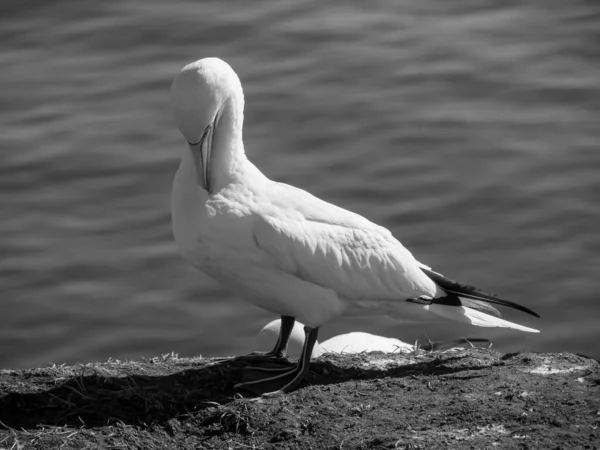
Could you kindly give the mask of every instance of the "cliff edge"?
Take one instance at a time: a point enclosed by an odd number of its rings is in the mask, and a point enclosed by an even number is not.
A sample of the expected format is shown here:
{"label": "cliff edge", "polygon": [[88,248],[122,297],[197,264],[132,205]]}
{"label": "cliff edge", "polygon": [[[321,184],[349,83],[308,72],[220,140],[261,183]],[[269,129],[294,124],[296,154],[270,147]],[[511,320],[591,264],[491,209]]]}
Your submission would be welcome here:
{"label": "cliff edge", "polygon": [[234,359],[179,358],[169,355],[139,362],[110,360],[106,362],[72,366],[57,366],[27,370],[0,370],[0,449],[84,449],[140,448],[147,449],[247,448],[282,449],[343,449],[520,448],[600,448],[600,362],[570,353],[546,354],[520,353],[503,354],[481,348],[440,353],[385,354],[325,355],[312,363],[310,374],[298,391],[278,398],[255,397],[252,393],[233,391],[233,384],[258,375],[247,362]]}

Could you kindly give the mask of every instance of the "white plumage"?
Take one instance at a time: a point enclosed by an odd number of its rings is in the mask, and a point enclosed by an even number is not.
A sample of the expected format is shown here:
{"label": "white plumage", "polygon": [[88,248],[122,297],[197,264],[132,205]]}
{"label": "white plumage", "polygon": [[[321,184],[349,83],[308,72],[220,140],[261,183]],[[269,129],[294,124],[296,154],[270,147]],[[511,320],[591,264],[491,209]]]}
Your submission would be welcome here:
{"label": "white plumage", "polygon": [[[460,338],[444,341],[436,342],[429,340],[425,344],[417,340],[412,345],[395,338],[386,337],[364,332],[355,331],[334,336],[321,343],[316,342],[311,356],[315,358],[327,353],[351,354],[377,351],[387,353],[408,353],[413,352],[415,348],[427,351],[440,351],[455,350],[466,347],[473,347],[477,344],[484,345],[491,345],[490,340],[483,338]],[[260,349],[269,347],[277,337],[281,326],[281,319],[276,319],[265,325],[257,335],[255,345]],[[295,321],[290,337],[287,352],[288,356],[300,357],[305,340],[305,336],[302,323]]]}
{"label": "white plumage", "polygon": [[[507,327],[527,331],[537,331],[498,318],[496,309],[481,301],[503,304],[528,310],[484,293],[446,279],[416,261],[412,254],[387,230],[358,215],[321,200],[298,188],[269,180],[246,158],[242,138],[244,98],[240,81],[229,65],[217,58],[207,58],[184,67],[173,83],[171,91],[175,120],[187,143],[173,186],[172,211],[174,235],[181,252],[190,263],[256,305],[274,313],[298,319],[314,330],[335,317],[345,314],[382,314],[401,318],[416,309],[421,314],[432,313],[480,326]],[[460,296],[467,293],[468,307]],[[407,298],[422,304],[407,303]]]}
{"label": "white plumage", "polygon": [[[315,358],[327,353],[351,354],[356,353],[379,351],[387,353],[407,353],[414,350],[414,345],[403,342],[398,339],[375,335],[370,333],[362,332],[351,332],[332,337],[321,343],[316,342],[311,356]],[[258,334],[256,340],[256,344],[257,348],[264,348],[272,345],[272,343],[277,337],[281,323],[281,319],[277,319],[270,322],[263,327]],[[303,329],[304,325],[296,320],[291,334],[288,349],[288,355],[292,357],[300,357],[305,338]]]}

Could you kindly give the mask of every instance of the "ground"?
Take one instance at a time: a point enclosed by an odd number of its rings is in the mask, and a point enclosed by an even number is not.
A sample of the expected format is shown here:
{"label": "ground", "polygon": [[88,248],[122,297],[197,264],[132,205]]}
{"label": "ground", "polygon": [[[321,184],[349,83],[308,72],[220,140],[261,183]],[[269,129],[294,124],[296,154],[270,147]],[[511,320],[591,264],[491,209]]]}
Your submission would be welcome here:
{"label": "ground", "polygon": [[140,362],[109,361],[69,367],[59,366],[29,370],[0,370],[0,449],[107,449],[126,448],[155,449],[317,449],[548,448],[600,448],[600,362],[573,354],[502,354],[481,348],[441,353],[416,351],[409,355],[376,353],[321,357],[311,364],[311,372],[299,390],[281,397],[265,398],[233,390],[234,383],[257,376],[246,362],[232,358],[216,359],[182,359],[169,355]]}

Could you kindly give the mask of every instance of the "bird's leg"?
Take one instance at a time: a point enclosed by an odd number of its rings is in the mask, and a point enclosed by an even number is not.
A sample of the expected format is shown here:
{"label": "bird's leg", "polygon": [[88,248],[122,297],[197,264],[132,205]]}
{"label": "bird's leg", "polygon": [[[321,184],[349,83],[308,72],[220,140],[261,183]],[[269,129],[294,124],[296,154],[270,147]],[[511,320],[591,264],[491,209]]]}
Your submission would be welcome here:
{"label": "bird's leg", "polygon": [[305,341],[303,346],[302,353],[295,367],[289,369],[283,373],[274,376],[270,376],[258,380],[236,384],[234,388],[242,388],[254,391],[254,387],[258,385],[276,382],[287,377],[293,376],[292,380],[275,391],[264,393],[265,396],[274,396],[290,392],[298,387],[308,372],[312,352],[318,336],[318,327],[314,328],[304,326],[305,336]]}
{"label": "bird's leg", "polygon": [[295,317],[282,315],[281,320],[279,336],[274,348],[268,352],[253,352],[247,355],[240,357],[239,359],[251,361],[267,361],[281,359],[285,359],[287,356],[287,350],[289,339],[295,323]]}

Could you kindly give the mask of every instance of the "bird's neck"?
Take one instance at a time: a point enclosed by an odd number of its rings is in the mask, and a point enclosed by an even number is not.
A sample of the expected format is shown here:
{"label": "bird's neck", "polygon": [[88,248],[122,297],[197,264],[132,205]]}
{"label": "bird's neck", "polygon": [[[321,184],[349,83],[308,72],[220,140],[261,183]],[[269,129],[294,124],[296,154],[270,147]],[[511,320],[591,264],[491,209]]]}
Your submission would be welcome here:
{"label": "bird's neck", "polygon": [[243,118],[243,100],[235,102],[233,99],[225,105],[222,111],[213,140],[213,147],[211,151],[210,171],[211,177],[211,192],[217,192],[229,184],[243,180],[249,172],[258,171],[248,160],[245,154],[242,136]]}

